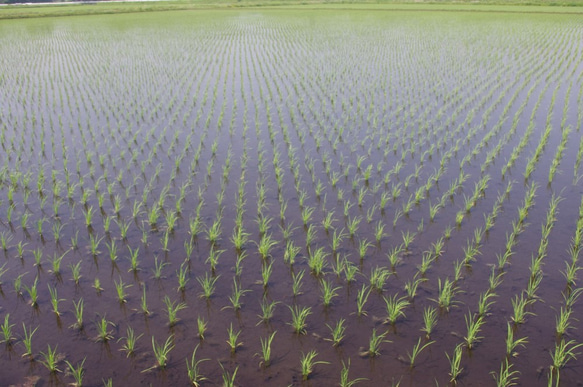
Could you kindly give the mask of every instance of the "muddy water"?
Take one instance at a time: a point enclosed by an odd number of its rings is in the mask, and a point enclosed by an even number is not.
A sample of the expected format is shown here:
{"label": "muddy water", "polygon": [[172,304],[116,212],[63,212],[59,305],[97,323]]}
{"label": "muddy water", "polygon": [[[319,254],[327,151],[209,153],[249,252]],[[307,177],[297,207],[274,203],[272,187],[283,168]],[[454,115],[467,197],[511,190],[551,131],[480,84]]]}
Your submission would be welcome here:
{"label": "muddy water", "polygon": [[[528,287],[532,255],[537,253],[552,194],[561,195],[542,267],[542,279],[524,324],[515,324],[515,336],[529,339],[510,360],[519,385],[545,385],[557,336],[554,325],[568,287],[563,272],[580,213],[582,190],[574,179],[581,135],[582,81],[581,30],[574,16],[441,13],[240,10],[87,17],[1,22],[0,27],[2,171],[0,182],[0,228],[4,239],[1,312],[12,328],[12,339],[3,347],[0,376],[3,385],[18,385],[37,380],[39,385],[64,385],[73,381],[65,362],[84,363],[86,385],[99,385],[110,377],[115,385],[187,385],[187,362],[196,346],[204,385],[221,385],[223,372],[235,373],[236,385],[338,385],[343,362],[350,365],[350,378],[365,378],[361,385],[445,385],[451,380],[448,358],[467,335],[465,318],[477,312],[479,296],[489,288],[488,279],[532,183],[537,194],[519,233],[502,277],[473,349],[463,348],[459,385],[491,385],[506,356],[506,325],[513,318],[511,301]],[[484,233],[474,260],[461,268],[451,308],[438,308],[439,283],[455,277],[454,263],[461,260],[496,203],[501,204],[492,229]],[[386,298],[406,297],[405,284],[422,278],[416,294],[395,324],[387,324]],[[391,272],[382,289],[371,291],[362,316],[357,315],[357,294],[377,267]],[[304,335],[295,334],[290,324],[292,306],[311,308]],[[169,336],[173,345],[166,368],[157,367],[151,340],[162,345]],[[439,320],[429,340],[421,330],[425,308],[437,307]],[[579,383],[582,368],[572,359],[560,373],[562,385]],[[351,262],[358,270],[352,282],[333,271],[337,256]],[[306,382],[302,377],[299,358],[314,349],[318,363]],[[548,184],[548,172],[567,127],[571,129],[553,182]],[[422,275],[419,268],[424,254],[443,237],[442,252]],[[307,259],[320,247],[327,255],[322,275],[312,273]],[[401,244],[406,233],[416,235],[393,268],[386,254]],[[346,335],[338,347],[331,346],[329,327],[345,319]],[[527,181],[523,175],[548,125],[552,129]],[[269,367],[262,365],[261,340],[276,332]],[[366,355],[373,330],[387,334],[377,356]],[[44,364],[48,347],[57,348],[59,373],[51,374]],[[210,300],[199,296],[204,275],[216,278],[216,288]],[[34,329],[32,359],[24,357],[23,326]],[[240,222],[248,238],[241,252],[235,249],[231,236]],[[277,303],[272,320],[260,324],[261,300]],[[322,279],[331,282],[337,293],[327,308],[322,303]],[[175,304],[184,303],[176,324],[169,324],[165,297]],[[130,326],[139,338],[131,356],[122,350]],[[84,329],[75,328],[74,304],[84,299]],[[264,261],[257,245],[266,234],[276,241]],[[232,308],[233,280],[245,292],[240,310]],[[410,367],[409,355],[419,338],[429,345]],[[284,262],[287,241],[300,247],[293,264]],[[108,320],[109,341],[98,341],[97,321]],[[240,333],[234,354],[227,343],[229,327]],[[293,276],[304,270],[301,293],[293,296]],[[583,317],[579,303],[574,304],[570,320],[572,327]],[[48,286],[58,290],[58,314],[54,313]],[[220,219],[218,240],[209,242],[208,231]],[[223,250],[213,271],[207,257],[212,251]],[[197,318],[208,322],[203,341],[198,337]],[[489,175],[484,191],[472,198],[477,182]],[[37,280],[38,306],[32,307],[30,290]],[[566,339],[582,342],[581,331],[570,329]],[[265,287],[261,271],[271,263],[273,271]],[[202,228],[193,236],[189,225],[198,217]],[[186,270],[185,290],[178,290],[180,270]],[[334,231],[346,234],[333,252]],[[431,220],[430,207],[440,201],[443,206]],[[245,254],[239,276],[235,270],[238,254]],[[374,230],[380,223],[385,229],[377,242]],[[450,191],[462,171],[468,178]],[[360,219],[353,236],[347,235],[351,223]],[[137,267],[133,269],[130,256],[137,248]],[[141,311],[144,293],[150,314]],[[359,245],[371,243],[360,259]],[[333,212],[329,231],[322,223]],[[78,264],[80,279],[74,282],[74,267]],[[126,292],[121,303],[115,285]],[[184,243],[192,243],[189,257]]]}

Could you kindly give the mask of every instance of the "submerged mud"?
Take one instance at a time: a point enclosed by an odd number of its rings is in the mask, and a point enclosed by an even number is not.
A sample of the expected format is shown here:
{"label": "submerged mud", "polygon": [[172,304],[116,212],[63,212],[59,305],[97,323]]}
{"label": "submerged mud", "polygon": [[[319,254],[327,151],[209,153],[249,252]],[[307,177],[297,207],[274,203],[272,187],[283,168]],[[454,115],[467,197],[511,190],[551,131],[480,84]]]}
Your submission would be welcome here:
{"label": "submerged mud", "polygon": [[[581,175],[583,91],[581,29],[575,16],[335,11],[261,11],[246,9],[0,22],[0,141],[1,320],[3,327],[0,380],[6,385],[64,385],[75,381],[70,369],[82,365],[86,385],[188,385],[189,367],[198,366],[201,385],[220,385],[226,376],[239,385],[339,385],[343,368],[349,366],[349,379],[363,378],[360,385],[489,385],[505,371],[520,385],[542,385],[559,375],[552,367],[555,348],[564,340],[574,346],[583,340],[576,327],[583,314],[577,295],[578,241],[583,231]],[[580,383],[581,367],[573,357],[560,370],[561,386]],[[314,369],[302,373],[301,358],[316,350]],[[521,344],[507,353],[508,326]],[[434,329],[427,335],[424,314],[436,316]],[[339,322],[346,329],[335,344],[332,332]],[[262,348],[274,331],[269,362]],[[519,300],[525,301],[524,320],[516,315]],[[457,372],[451,365],[457,347],[461,357]],[[559,316],[566,317],[565,333],[557,333]],[[266,320],[261,305],[273,305],[273,314]],[[130,327],[136,339],[134,351],[128,351]],[[26,338],[33,330],[31,355],[26,353]],[[209,298],[204,295],[203,283],[215,284]],[[303,323],[292,316],[302,310],[308,315]],[[50,372],[50,352],[55,351],[55,371]],[[167,341],[167,360],[157,357]],[[207,324],[203,335],[199,330],[199,320]]]}

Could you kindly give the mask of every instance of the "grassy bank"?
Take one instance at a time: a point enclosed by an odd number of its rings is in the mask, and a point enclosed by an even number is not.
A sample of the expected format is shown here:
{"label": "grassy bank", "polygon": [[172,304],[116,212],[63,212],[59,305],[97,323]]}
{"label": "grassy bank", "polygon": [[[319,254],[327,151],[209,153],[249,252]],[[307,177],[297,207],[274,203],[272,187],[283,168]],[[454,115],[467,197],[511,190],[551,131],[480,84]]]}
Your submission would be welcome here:
{"label": "grassy bank", "polygon": [[583,2],[578,0],[555,1],[541,0],[519,0],[515,1],[483,0],[478,3],[469,0],[451,1],[409,1],[405,0],[397,1],[345,1],[293,0],[243,0],[239,1],[225,0],[192,0],[184,1],[141,2],[123,3],[105,3],[91,4],[77,3],[53,5],[7,5],[0,8],[0,19],[10,19],[44,17],[127,13],[178,10],[187,10],[256,7],[292,7],[334,9],[344,8],[348,9],[379,10],[432,10],[455,11],[510,12],[563,13],[583,13]]}

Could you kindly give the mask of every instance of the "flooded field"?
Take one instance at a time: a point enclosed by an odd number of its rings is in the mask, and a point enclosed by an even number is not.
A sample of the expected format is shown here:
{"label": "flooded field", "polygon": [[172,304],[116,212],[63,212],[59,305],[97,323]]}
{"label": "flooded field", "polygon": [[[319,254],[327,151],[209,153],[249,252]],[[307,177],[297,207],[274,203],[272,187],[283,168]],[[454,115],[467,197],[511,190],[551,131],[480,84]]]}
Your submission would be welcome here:
{"label": "flooded field", "polygon": [[583,230],[583,26],[580,15],[330,10],[256,10],[244,9],[0,21],[0,364],[1,385],[66,385],[163,386],[209,385],[268,386],[433,385],[576,385],[583,381],[583,366],[576,359],[583,350],[583,303],[580,277]]}

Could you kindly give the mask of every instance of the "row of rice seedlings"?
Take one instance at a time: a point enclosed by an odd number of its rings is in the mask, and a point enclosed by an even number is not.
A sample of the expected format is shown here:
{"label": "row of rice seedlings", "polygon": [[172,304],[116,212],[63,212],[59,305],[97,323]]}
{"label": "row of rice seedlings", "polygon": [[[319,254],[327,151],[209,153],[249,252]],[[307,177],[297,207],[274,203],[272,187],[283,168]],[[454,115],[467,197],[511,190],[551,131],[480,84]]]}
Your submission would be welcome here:
{"label": "row of rice seedlings", "polygon": [[[536,102],[531,114],[527,129],[518,145],[514,148],[510,157],[506,165],[502,169],[502,175],[505,176],[507,171],[512,167],[522,151],[527,144],[534,130],[535,121],[535,117],[550,84],[545,82],[542,90]],[[542,80],[539,78],[538,82],[533,85],[529,90],[527,97],[524,103],[526,103],[538,83]],[[527,168],[526,174],[530,175],[534,167],[534,158],[531,158],[530,162],[531,166]],[[552,112],[552,107],[549,111],[547,123],[548,121],[549,123]],[[555,78],[559,78],[559,74],[555,74]]]}
{"label": "row of rice seedlings", "polygon": [[[213,235],[215,235],[214,237],[209,234],[207,234],[208,239],[213,243],[213,240],[218,241],[220,241],[222,233],[217,230],[221,228],[220,225],[222,222],[222,221],[217,219],[221,219],[220,218],[218,214],[214,221],[214,224],[211,220],[211,222],[213,225],[212,229],[215,225],[219,225],[216,227],[215,226],[217,232],[214,232]],[[367,251],[366,245],[367,247],[367,242],[364,240],[360,246],[364,246],[365,254],[363,255],[366,255],[366,249]],[[376,343],[379,341],[377,339],[373,340],[371,339],[373,343],[371,346],[372,349],[376,348],[376,345],[375,347],[374,343]],[[411,234],[407,233],[407,237],[405,238],[405,236],[403,237],[404,239],[408,240],[412,239],[410,237]],[[119,283],[121,286],[122,291],[124,289],[124,285],[122,281],[120,279]],[[213,261],[217,261],[212,259],[207,262],[212,266],[213,266]],[[321,256],[323,252],[323,250],[320,250],[320,253],[316,253],[316,256]],[[134,267],[134,269],[138,267],[138,266],[134,264],[131,264],[129,265]],[[380,335],[374,334],[374,331],[372,337],[376,338]],[[93,241],[95,242],[99,240],[99,239],[94,237]],[[98,251],[97,248],[93,248],[91,249],[95,252]],[[354,219],[357,219],[355,218],[350,218],[351,222],[354,223]],[[306,243],[307,246],[305,247],[307,248],[312,244],[310,243]],[[208,180],[208,176],[210,176],[210,172],[207,172],[207,179],[205,180]],[[331,286],[328,287],[328,288],[333,290],[334,289],[333,285]],[[354,235],[358,234],[358,233],[355,228],[355,230]],[[165,195],[161,195],[161,197],[167,197],[166,193]],[[170,235],[168,234],[164,234],[167,236],[163,237],[164,238],[168,238],[167,235]],[[263,281],[264,285],[266,282],[268,285],[268,281]],[[92,243],[92,246],[95,246],[96,244],[97,243]],[[368,351],[374,353],[377,352],[374,350],[372,351]],[[217,266],[217,263],[219,262],[215,262],[215,266]],[[125,298],[126,297],[121,297],[120,300]],[[166,203],[164,199],[162,203]],[[309,231],[308,231],[306,235],[309,235]],[[309,222],[304,222],[308,225]],[[270,240],[266,238],[265,240],[268,241]],[[156,345],[157,348],[161,347],[157,345]],[[473,136],[475,132],[472,132],[472,134]],[[219,208],[221,207],[219,201]],[[216,252],[218,250],[211,250]],[[164,206],[162,205],[163,206],[158,206],[159,208]],[[131,256],[131,252],[132,250],[129,251]],[[407,152],[402,153],[405,154],[407,154]],[[269,267],[270,265],[268,266],[263,266],[265,267]],[[396,294],[395,297],[395,299],[397,302],[396,298]],[[219,210],[218,212],[223,212]],[[169,228],[173,228],[171,227],[169,225]],[[131,261],[131,257],[130,258],[130,263]],[[154,344],[151,345],[154,347]],[[221,239],[225,239],[224,237]],[[164,244],[162,241],[162,245]],[[402,144],[405,145],[405,143]],[[172,216],[169,217],[172,218]],[[263,240],[263,239],[264,238],[260,239]],[[270,243],[266,244],[269,245],[269,244]],[[314,250],[317,251],[317,250],[318,249]],[[133,250],[133,251],[137,251],[135,250]],[[318,261],[318,259],[315,260]],[[57,260],[54,261],[57,262]],[[236,294],[236,293],[237,292],[233,293]],[[319,266],[314,266],[317,267]],[[330,282],[325,282],[328,283]],[[324,284],[323,287],[324,289]]]}
{"label": "row of rice seedlings", "polygon": [[506,354],[498,372],[492,371],[491,373],[494,378],[497,385],[511,385],[519,380],[520,371],[512,369],[511,359],[519,354],[515,351],[519,347],[525,347],[528,343],[528,337],[515,338],[519,326],[526,323],[526,317],[530,315],[534,316],[534,312],[529,311],[528,308],[537,301],[536,291],[538,290],[542,277],[541,263],[546,254],[546,247],[548,244],[548,237],[556,219],[557,207],[561,199],[558,197],[553,196],[550,201],[546,219],[546,223],[542,226],[542,236],[536,259],[533,257],[530,269],[530,276],[527,288],[522,291],[519,298],[517,294],[511,301],[513,309],[513,314],[507,323]]}
{"label": "row of rice seedlings", "polygon": [[[562,84],[558,83],[553,93],[550,104],[546,120],[545,130],[542,135],[534,154],[529,160],[526,166],[524,174],[525,178],[528,179],[534,170],[534,166],[538,160],[548,141],[550,135],[552,114],[553,114],[553,108],[555,104],[557,93]],[[558,78],[566,69],[564,66],[557,75]],[[564,135],[564,121],[563,119],[561,129]],[[549,180],[553,180],[551,174],[549,174]],[[568,106],[568,99],[567,97],[565,106]],[[566,111],[563,111],[565,117]],[[553,168],[551,163],[551,169]]]}
{"label": "row of rice seedlings", "polygon": [[[416,195],[415,201],[409,200],[408,204],[402,208],[408,213],[408,212],[414,202],[419,205],[420,200],[423,196],[421,187],[416,191]],[[424,187],[426,193],[433,183],[435,184],[439,178],[439,174],[443,173],[443,169],[440,169],[438,173],[434,176],[430,176],[427,182]],[[393,187],[393,199],[396,199],[398,196],[398,191],[395,191],[395,187]],[[395,219],[393,222],[394,225],[396,219],[398,219],[400,211],[395,214]],[[418,174],[418,168],[415,173]],[[367,219],[371,217],[367,215]],[[406,181],[410,180],[408,178]],[[441,165],[443,166],[443,162]],[[412,175],[409,177],[413,177]],[[394,193],[397,192],[397,194]]]}
{"label": "row of rice seedlings", "polygon": [[[456,347],[451,356],[447,352],[446,355],[450,364],[450,382],[456,383],[463,370],[461,363],[463,352],[463,347],[465,347],[470,351],[474,348],[476,344],[484,338],[480,334],[482,327],[486,322],[485,318],[489,315],[489,312],[496,302],[496,290],[502,283],[504,276],[504,272],[499,272],[492,266],[492,272],[489,278],[489,288],[484,292],[480,293],[477,306],[477,312],[473,313],[470,310],[465,318],[466,326],[466,334],[463,342]],[[514,328],[510,328],[509,322],[507,343],[508,349],[508,355],[510,355],[518,345],[524,345],[527,338],[513,339]],[[428,310],[425,318],[426,324],[424,331],[431,331],[436,322],[436,320]],[[491,216],[495,217],[501,206],[503,199],[507,195],[513,184],[509,184],[506,195],[499,195],[498,199],[494,206],[493,212]],[[507,243],[505,256],[508,258],[512,253],[511,250],[515,242]],[[453,289],[452,294],[459,291],[457,285],[455,288],[446,281],[444,289],[449,288]],[[525,198],[525,202],[531,202],[532,197],[532,190],[527,192]],[[500,376],[494,372],[492,373],[497,382]],[[490,225],[489,217],[486,217],[486,227]],[[521,232],[520,229],[515,229],[515,233]],[[513,305],[524,305],[522,304],[517,304],[512,300]],[[508,369],[509,365],[507,363],[504,370]],[[510,241],[516,240],[514,235]]]}
{"label": "row of rice seedlings", "polygon": [[[493,133],[491,132],[488,134],[490,135]],[[458,217],[458,220],[462,218],[460,217]],[[462,166],[464,162],[465,161],[462,161]],[[464,158],[464,160],[467,160],[467,158]],[[466,203],[468,203],[468,200],[466,200]],[[508,107],[509,106],[511,105],[507,105],[507,109]],[[471,152],[475,154],[475,149],[474,152]],[[486,137],[488,137],[487,135]]]}
{"label": "row of rice seedlings", "polygon": [[583,158],[583,136],[580,140],[578,149],[577,156],[574,167],[574,172],[573,182],[577,184],[580,180],[579,169],[580,169],[581,161]]}
{"label": "row of rice seedlings", "polygon": [[121,282],[121,281],[120,280],[120,282]]}
{"label": "row of rice seedlings", "polygon": [[[466,316],[466,323],[468,326],[468,333],[465,339],[470,350],[480,338],[478,334],[487,312],[494,302],[490,299],[495,295],[494,291],[501,281],[501,276],[492,272],[490,280],[490,287],[487,293],[481,295],[479,303],[479,313],[476,321],[470,312],[469,320]],[[438,278],[439,297],[434,300],[442,310],[448,311],[450,307],[456,306],[457,302],[454,300],[455,294],[459,292],[459,285],[456,283],[460,280],[461,265],[456,268],[456,274],[454,282],[447,279],[442,283]],[[394,324],[398,316],[404,316],[404,309],[409,303],[402,298],[397,301],[396,294],[390,299],[384,298],[389,316],[388,321]],[[424,324],[422,331],[426,333],[426,339],[430,339],[429,338],[438,321],[438,311],[434,308],[425,308],[423,316]],[[408,354],[410,366],[413,367],[418,354],[434,342],[429,340],[421,347],[421,340],[419,339],[412,352]],[[490,229],[504,199],[507,195],[507,191],[506,195],[499,195],[498,199],[494,206],[493,211],[486,219],[490,219],[490,224]],[[411,300],[414,298],[417,286],[421,283],[421,277],[414,282],[407,282],[406,289]],[[476,229],[474,234],[476,239],[470,245],[479,247],[482,236],[482,229]],[[440,257],[443,240],[443,236],[435,245],[435,257]],[[433,261],[430,257],[433,253],[428,251],[424,253],[424,257],[421,268],[424,262]],[[459,370],[454,372],[454,380],[457,379],[457,374]],[[459,358],[453,361],[452,368],[458,360],[462,360]],[[467,264],[471,266],[471,258]],[[365,287],[359,294],[364,293]],[[512,187],[510,183],[508,191]]]}
{"label": "row of rice seedlings", "polygon": [[[536,72],[537,69],[533,67],[531,71],[527,74],[523,84],[520,85],[512,96],[505,108],[496,126],[500,129],[504,121],[507,117],[509,110],[516,100],[519,94],[527,85],[532,84],[527,93],[527,95],[523,102],[515,112],[511,127],[499,141],[494,149],[489,152],[485,161],[481,168],[481,172],[484,173],[489,165],[491,164],[500,153],[502,146],[508,143],[510,139],[515,133],[518,127],[519,121],[522,114],[527,105],[532,94],[542,80],[542,77],[538,76],[534,82],[531,82],[532,74]],[[515,160],[519,154],[513,152],[513,156]],[[544,69],[540,68],[538,69],[541,74]],[[502,174],[504,177],[505,173],[505,169],[503,169]]]}
{"label": "row of rice seedlings", "polygon": [[562,273],[566,280],[566,288],[563,293],[565,306],[558,309],[556,316],[556,325],[555,329],[557,337],[554,350],[550,351],[552,363],[549,367],[548,376],[548,381],[550,385],[558,385],[560,382],[560,372],[570,360],[575,359],[578,354],[577,349],[583,346],[583,344],[572,339],[568,340],[565,338],[568,334],[569,330],[574,329],[573,322],[574,318],[572,317],[573,307],[582,292],[581,288],[576,287],[577,272],[582,268],[579,264],[579,257],[581,249],[581,245],[580,240],[583,233],[583,200],[579,208],[579,214],[576,227],[573,238],[568,250],[571,260],[570,262],[565,262],[566,266],[566,270]]}

